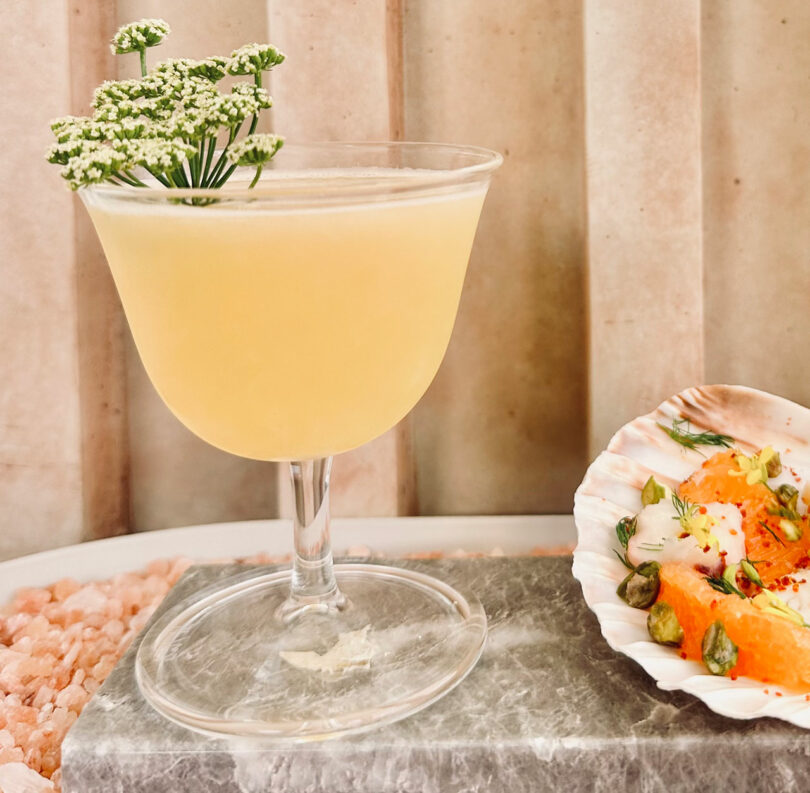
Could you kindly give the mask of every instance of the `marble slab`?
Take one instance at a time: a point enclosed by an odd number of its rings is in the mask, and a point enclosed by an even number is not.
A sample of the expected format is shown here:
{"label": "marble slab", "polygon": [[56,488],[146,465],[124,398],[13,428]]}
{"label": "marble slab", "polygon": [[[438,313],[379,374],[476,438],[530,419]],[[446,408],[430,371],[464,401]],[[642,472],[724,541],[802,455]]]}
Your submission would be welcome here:
{"label": "marble slab", "polygon": [[[133,675],[134,645],[87,707],[63,744],[64,793],[265,793],[273,790],[288,793],[530,793],[548,790],[663,793],[725,789],[786,792],[810,790],[810,733],[770,718],[740,723],[715,714],[687,694],[663,692],[634,662],[609,650],[571,575],[569,557],[453,559],[395,562],[439,577],[466,591],[474,590],[484,604],[490,623],[490,639],[481,661],[466,680],[445,698],[413,717],[362,736],[315,744],[260,745],[207,738],[165,721],[140,696]],[[194,590],[234,571],[232,567],[193,567],[171,592],[162,610]]]}

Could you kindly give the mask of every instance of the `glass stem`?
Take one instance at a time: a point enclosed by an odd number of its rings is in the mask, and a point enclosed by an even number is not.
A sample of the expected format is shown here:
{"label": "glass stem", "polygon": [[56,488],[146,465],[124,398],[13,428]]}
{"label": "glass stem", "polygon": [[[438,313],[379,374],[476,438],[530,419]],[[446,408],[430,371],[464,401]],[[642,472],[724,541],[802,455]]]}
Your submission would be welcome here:
{"label": "glass stem", "polygon": [[338,588],[334,573],[330,538],[329,515],[329,482],[332,457],[290,462],[290,469],[294,498],[294,555],[290,595],[280,609],[280,617],[287,623],[306,613],[333,613],[343,608],[347,602]]}

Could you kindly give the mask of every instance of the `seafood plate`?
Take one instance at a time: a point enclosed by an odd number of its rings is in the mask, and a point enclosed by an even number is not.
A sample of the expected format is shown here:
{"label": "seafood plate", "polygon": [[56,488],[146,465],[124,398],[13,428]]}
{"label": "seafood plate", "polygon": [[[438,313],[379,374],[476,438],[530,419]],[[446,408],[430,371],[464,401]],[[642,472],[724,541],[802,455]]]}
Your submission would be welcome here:
{"label": "seafood plate", "polygon": [[621,428],[588,470],[576,494],[574,512],[578,535],[573,570],[610,646],[637,661],[664,689],[679,689],[695,695],[716,712],[733,718],[775,717],[810,728],[810,410],[778,396],[742,386],[716,385],[690,388]]}

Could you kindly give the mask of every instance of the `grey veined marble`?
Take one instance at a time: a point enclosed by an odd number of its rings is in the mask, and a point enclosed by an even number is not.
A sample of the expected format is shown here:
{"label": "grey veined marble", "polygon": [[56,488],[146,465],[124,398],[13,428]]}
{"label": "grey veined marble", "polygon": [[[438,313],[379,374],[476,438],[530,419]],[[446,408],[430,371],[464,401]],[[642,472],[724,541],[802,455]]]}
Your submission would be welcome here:
{"label": "grey veined marble", "polygon": [[[445,698],[415,716],[362,736],[315,744],[261,745],[211,739],[171,724],[151,709],[138,692],[133,671],[135,646],[127,653],[69,733],[63,745],[63,782],[66,793],[414,793],[582,791],[706,792],[724,790],[781,792],[810,790],[810,734],[786,723],[765,719],[740,723],[714,714],[687,694],[662,692],[637,665],[609,649],[573,578],[568,558],[491,558],[396,562],[436,576],[480,597],[491,624],[489,641],[481,661],[466,680]],[[198,567],[188,571],[161,609],[234,569],[227,567]]]}

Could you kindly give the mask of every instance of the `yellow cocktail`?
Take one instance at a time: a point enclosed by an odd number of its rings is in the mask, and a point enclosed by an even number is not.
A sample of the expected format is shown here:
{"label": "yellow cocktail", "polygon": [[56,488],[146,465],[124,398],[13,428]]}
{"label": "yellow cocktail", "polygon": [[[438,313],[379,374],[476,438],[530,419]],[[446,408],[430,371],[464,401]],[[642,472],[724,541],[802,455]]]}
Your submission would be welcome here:
{"label": "yellow cocktail", "polygon": [[[435,376],[450,337],[485,188],[476,186],[451,194],[345,206],[261,209],[244,204],[205,207],[116,203],[100,200],[89,208],[111,268],[138,350],[154,385],[171,410],[189,429],[215,446],[235,454],[256,459],[283,460],[323,457],[357,447],[386,431],[413,407]],[[364,172],[370,178],[393,178],[391,171]],[[343,179],[363,178],[346,170]]]}
{"label": "yellow cocktail", "polygon": [[137,347],[154,385],[176,416],[200,437],[229,452],[252,458],[290,461],[294,492],[294,557],[291,571],[262,570],[222,582],[155,621],[138,648],[136,670],[142,692],[155,708],[180,724],[215,734],[311,740],[359,732],[416,712],[457,685],[477,661],[486,637],[486,618],[481,604],[432,577],[408,568],[358,564],[332,566],[327,497],[332,454],[359,446],[390,428],[412,408],[434,378],[450,338],[479,214],[499,155],[485,150],[439,144],[286,144],[254,189],[232,179],[223,190],[94,186],[81,190],[107,255]]}

